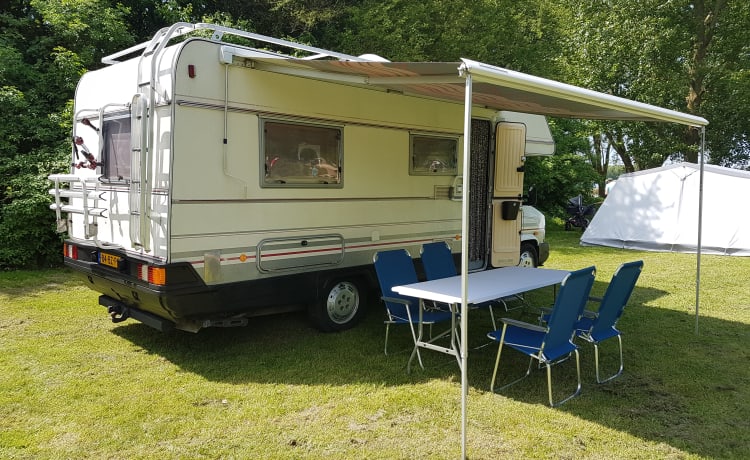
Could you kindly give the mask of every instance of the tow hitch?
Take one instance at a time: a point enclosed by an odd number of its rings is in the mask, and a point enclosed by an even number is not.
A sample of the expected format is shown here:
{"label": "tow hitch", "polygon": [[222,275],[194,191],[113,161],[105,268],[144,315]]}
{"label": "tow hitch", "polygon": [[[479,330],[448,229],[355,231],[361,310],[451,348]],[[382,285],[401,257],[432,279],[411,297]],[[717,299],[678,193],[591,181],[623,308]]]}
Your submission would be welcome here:
{"label": "tow hitch", "polygon": [[119,305],[108,305],[107,309],[113,323],[119,323],[124,321],[130,317],[128,309],[123,307]]}
{"label": "tow hitch", "polygon": [[176,326],[173,322],[155,315],[136,308],[131,307],[120,301],[102,294],[99,298],[99,304],[106,307],[113,323],[119,323],[131,318],[162,332],[167,332],[172,330]]}

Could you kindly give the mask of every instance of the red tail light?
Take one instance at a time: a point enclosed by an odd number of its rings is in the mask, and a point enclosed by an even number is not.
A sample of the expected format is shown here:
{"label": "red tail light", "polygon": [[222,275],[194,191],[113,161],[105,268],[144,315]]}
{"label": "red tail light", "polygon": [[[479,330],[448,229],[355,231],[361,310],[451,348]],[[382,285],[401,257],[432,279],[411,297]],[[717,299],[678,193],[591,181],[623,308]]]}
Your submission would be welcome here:
{"label": "red tail light", "polygon": [[78,250],[77,246],[70,244],[65,243],[63,246],[64,253],[64,257],[71,258],[69,259],[77,260],[78,258]]}

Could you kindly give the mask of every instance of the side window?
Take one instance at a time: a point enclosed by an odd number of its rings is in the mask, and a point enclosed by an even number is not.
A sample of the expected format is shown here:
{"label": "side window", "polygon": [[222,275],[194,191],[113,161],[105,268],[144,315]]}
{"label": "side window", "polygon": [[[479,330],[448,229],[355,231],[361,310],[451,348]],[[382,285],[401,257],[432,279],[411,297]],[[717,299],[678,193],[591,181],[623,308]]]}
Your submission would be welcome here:
{"label": "side window", "polygon": [[410,134],[410,174],[415,175],[457,175],[458,149],[458,138],[454,137],[443,137],[434,135],[422,134]]}
{"label": "side window", "polygon": [[273,120],[262,120],[262,150],[264,154],[264,175],[262,185],[268,187],[342,187],[342,128],[338,127]]}
{"label": "side window", "polygon": [[102,151],[103,169],[102,179],[113,182],[124,182],[130,180],[131,158],[131,130],[130,115],[128,114],[117,118],[105,119],[102,128],[103,147]]}

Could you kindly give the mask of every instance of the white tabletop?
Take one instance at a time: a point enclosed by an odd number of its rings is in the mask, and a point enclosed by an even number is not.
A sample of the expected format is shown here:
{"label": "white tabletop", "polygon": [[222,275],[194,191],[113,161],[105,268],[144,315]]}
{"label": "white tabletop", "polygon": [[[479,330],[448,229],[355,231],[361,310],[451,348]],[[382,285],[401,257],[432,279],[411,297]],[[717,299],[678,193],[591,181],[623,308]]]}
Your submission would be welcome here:
{"label": "white tabletop", "polygon": [[[468,274],[468,294],[467,303],[476,304],[529,291],[543,287],[561,283],[570,272],[564,270],[514,267],[497,268]],[[392,287],[392,290],[402,295],[448,303],[457,304],[462,302],[461,289],[461,276],[452,277]]]}

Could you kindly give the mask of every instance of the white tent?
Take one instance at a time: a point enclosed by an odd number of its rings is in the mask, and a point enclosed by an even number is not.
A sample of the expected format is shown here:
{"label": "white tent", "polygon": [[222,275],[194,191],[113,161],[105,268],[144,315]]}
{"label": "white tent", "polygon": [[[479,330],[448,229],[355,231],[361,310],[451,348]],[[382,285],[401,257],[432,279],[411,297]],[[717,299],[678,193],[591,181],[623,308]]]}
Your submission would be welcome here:
{"label": "white tent", "polygon": [[[689,163],[681,163],[622,175],[610,192],[581,238],[581,245],[601,246],[658,251],[696,253],[698,246],[698,208],[700,180],[700,165]],[[704,165],[704,201],[702,235],[702,252],[708,254],[750,256],[750,214],[736,206],[737,200],[750,195],[750,172],[709,165]]]}

